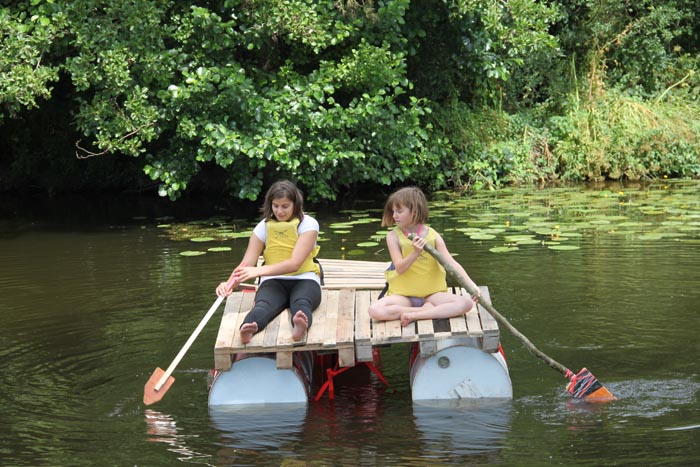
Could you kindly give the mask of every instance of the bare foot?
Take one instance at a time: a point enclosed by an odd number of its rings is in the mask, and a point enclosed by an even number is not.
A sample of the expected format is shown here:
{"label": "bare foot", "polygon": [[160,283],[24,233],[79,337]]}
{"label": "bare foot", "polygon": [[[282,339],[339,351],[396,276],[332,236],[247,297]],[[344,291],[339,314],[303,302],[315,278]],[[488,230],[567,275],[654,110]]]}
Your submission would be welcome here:
{"label": "bare foot", "polygon": [[241,326],[240,331],[240,335],[242,343],[245,344],[249,343],[251,341],[252,337],[258,330],[258,325],[255,321],[251,323],[246,323]]}
{"label": "bare foot", "polygon": [[407,326],[415,320],[413,313],[404,313],[401,315],[400,322],[401,326],[403,327]]}
{"label": "bare foot", "polygon": [[292,320],[293,321],[292,340],[295,341],[300,341],[304,336],[308,328],[308,319],[305,314],[301,311],[297,311]]}
{"label": "bare foot", "polygon": [[[415,316],[414,312],[408,312],[402,314],[400,319],[400,323],[402,327],[404,327],[417,320],[416,316]],[[417,308],[420,312],[421,311],[427,310],[434,307],[433,303],[425,302],[424,304]]]}

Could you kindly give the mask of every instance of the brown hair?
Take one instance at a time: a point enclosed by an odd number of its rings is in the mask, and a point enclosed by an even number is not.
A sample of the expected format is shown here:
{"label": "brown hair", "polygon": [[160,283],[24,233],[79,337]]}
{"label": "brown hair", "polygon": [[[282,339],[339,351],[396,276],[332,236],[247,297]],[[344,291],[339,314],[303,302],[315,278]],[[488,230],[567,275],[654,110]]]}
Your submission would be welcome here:
{"label": "brown hair", "polygon": [[427,200],[423,192],[418,187],[406,187],[398,190],[389,196],[385,204],[382,220],[382,227],[394,225],[393,212],[395,206],[403,206],[411,211],[411,220],[413,224],[418,224],[425,223],[428,218],[428,207]]}
{"label": "brown hair", "polygon": [[303,209],[303,196],[301,192],[293,182],[286,180],[281,180],[274,183],[268,190],[265,196],[264,205],[260,208],[265,221],[275,218],[272,208],[272,202],[277,199],[286,198],[290,200],[294,206],[292,216],[298,218],[301,222],[304,216]]}

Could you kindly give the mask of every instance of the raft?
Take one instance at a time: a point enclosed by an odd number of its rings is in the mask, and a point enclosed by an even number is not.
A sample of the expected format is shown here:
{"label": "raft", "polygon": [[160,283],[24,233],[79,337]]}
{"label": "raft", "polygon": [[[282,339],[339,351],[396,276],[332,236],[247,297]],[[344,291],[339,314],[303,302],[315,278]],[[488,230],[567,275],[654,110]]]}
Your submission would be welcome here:
{"label": "raft", "polygon": [[[477,306],[465,315],[449,319],[417,321],[403,328],[398,321],[375,321],[368,316],[369,305],[378,298],[385,285],[384,272],[390,263],[382,262],[319,259],[325,276],[321,303],[314,313],[314,321],[304,341],[292,342],[290,312],[285,310],[247,344],[242,344],[238,330],[253,303],[254,290],[236,291],[228,297],[216,340],[214,352],[215,367],[213,380],[210,385],[209,402],[210,407],[241,406],[255,404],[302,404],[325,397],[334,398],[334,376],[360,365],[368,366],[380,379],[386,382],[378,369],[378,348],[404,344],[409,350],[410,381],[413,401],[497,399],[512,399],[512,387],[507,365],[500,343],[498,323],[483,307]],[[329,355],[336,364],[320,372],[314,367],[321,361],[328,361]],[[481,286],[481,299],[490,301],[488,287]],[[456,287],[450,289],[451,293],[466,295],[466,290]],[[323,375],[315,381],[314,374]]]}

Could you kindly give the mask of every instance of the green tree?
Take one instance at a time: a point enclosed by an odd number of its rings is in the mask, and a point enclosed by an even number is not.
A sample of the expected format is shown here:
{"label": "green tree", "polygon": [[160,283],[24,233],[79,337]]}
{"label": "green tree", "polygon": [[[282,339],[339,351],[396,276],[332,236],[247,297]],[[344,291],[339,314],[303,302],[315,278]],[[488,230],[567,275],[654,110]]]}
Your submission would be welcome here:
{"label": "green tree", "polygon": [[50,97],[52,83],[58,80],[59,66],[53,63],[53,57],[48,54],[52,44],[60,34],[65,24],[65,17],[59,14],[47,16],[43,8],[30,9],[26,2],[21,2],[13,9],[5,7],[0,8],[0,80],[0,123],[7,117],[13,117],[20,109],[37,107],[39,101]]}

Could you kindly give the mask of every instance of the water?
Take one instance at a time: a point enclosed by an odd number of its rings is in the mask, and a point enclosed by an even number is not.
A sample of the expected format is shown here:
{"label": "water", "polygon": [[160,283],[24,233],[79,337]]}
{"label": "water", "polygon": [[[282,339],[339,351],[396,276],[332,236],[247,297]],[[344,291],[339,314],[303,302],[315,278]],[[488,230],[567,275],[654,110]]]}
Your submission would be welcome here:
{"label": "water", "polygon": [[[102,200],[23,202],[5,199],[0,204],[0,466],[164,466],[179,463],[223,466],[428,465],[486,465],[669,466],[700,465],[700,376],[698,328],[698,233],[700,182],[667,187],[669,199],[654,196],[650,187],[626,187],[619,209],[624,218],[607,225],[588,211],[596,201],[557,205],[570,194],[555,190],[540,192],[535,202],[520,191],[481,195],[469,206],[441,214],[438,202],[431,209],[433,225],[442,232],[451,251],[479,284],[489,285],[494,306],[546,353],[575,371],[586,365],[620,400],[601,406],[577,403],[566,396],[565,379],[528,352],[514,336],[502,334],[514,388],[514,400],[503,403],[489,401],[440,407],[411,404],[406,347],[382,348],[383,372],[392,385],[388,388],[361,367],[338,376],[335,401],[325,398],[306,407],[257,407],[246,412],[208,412],[206,376],[213,365],[213,350],[220,314],[215,314],[175,372],[176,382],[161,402],[148,408],[142,404],[143,386],[156,366],[167,367],[213,302],[215,284],[226,278],[245,247],[245,238],[216,242],[233,250],[188,258],[178,253],[201,246],[173,238],[164,222],[181,229],[198,211],[179,212],[162,205]],[[581,249],[557,252],[542,245],[521,246],[519,251],[501,254],[488,251],[503,239],[473,240],[454,228],[503,224],[505,215],[514,225],[527,218],[554,216],[564,231],[570,219],[594,221],[593,227],[580,227],[572,241]],[[328,226],[348,219],[347,213],[316,213],[329,240],[322,244],[322,257],[341,258],[379,230],[378,222],[358,225],[349,234],[334,234]],[[353,259],[387,259],[382,242]],[[682,206],[669,205],[673,193],[688,195]],[[540,208],[542,198],[552,205],[544,215]],[[668,232],[680,222],[684,235]],[[201,212],[201,219],[228,212]],[[601,188],[579,189],[582,193],[600,192]],[[642,227],[620,224],[646,222]],[[658,238],[649,232],[666,232]]]}

